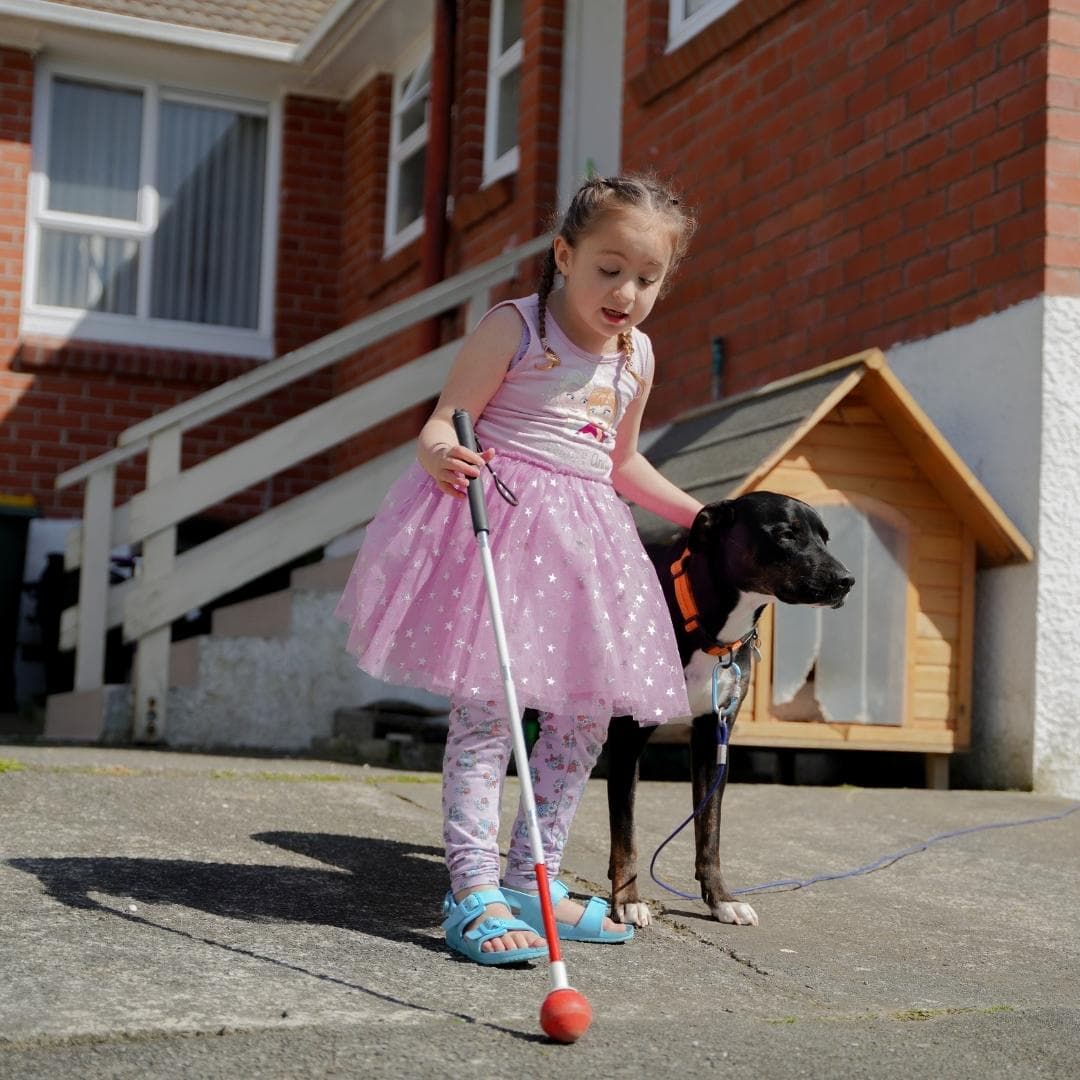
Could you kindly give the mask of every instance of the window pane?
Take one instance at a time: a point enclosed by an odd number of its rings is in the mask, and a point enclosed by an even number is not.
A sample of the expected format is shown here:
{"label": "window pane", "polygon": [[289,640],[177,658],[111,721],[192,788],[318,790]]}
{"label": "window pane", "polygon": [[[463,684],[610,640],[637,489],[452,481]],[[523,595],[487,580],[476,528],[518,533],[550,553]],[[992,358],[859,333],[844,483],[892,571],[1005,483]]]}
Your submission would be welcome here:
{"label": "window pane", "polygon": [[426,151],[423,147],[400,164],[398,177],[397,208],[395,231],[400,232],[423,215],[423,194]]}
{"label": "window pane", "polygon": [[857,584],[844,606],[834,611],[777,604],[774,615],[773,706],[780,719],[901,725],[904,718],[907,610],[907,536],[887,521],[844,504],[818,508],[830,534],[830,549],[854,574]]}
{"label": "window pane", "polygon": [[867,517],[850,507],[823,507],[822,515],[830,534],[830,547],[852,572],[858,584],[843,608],[826,615],[829,628],[823,636],[817,693],[825,719],[842,719],[863,723],[898,725],[903,723],[906,654],[907,606],[906,538],[898,529],[878,517]]}
{"label": "window pane", "polygon": [[713,2],[713,0],[684,0],[684,18],[687,18],[704,8]]}
{"label": "window pane", "polygon": [[498,110],[496,137],[495,157],[498,158],[518,145],[518,119],[521,70],[518,66],[502,78],[499,83]]}
{"label": "window pane", "polygon": [[138,241],[44,229],[41,235],[40,265],[36,303],[82,310],[92,310],[120,314],[134,314],[136,309],[136,290],[138,271]]}
{"label": "window pane", "polygon": [[266,143],[266,119],[216,108],[166,101],[161,106],[158,164],[160,217],[153,250],[151,314],[155,317],[207,324],[254,328],[258,326]]}
{"label": "window pane", "polygon": [[516,41],[522,37],[522,0],[504,0],[503,9],[502,31],[499,51],[500,55],[506,52]]}
{"label": "window pane", "polygon": [[399,126],[398,143],[402,142],[411,134],[420,128],[425,123],[428,99],[426,93],[423,98],[419,99],[403,110],[400,115]]}
{"label": "window pane", "polygon": [[53,82],[47,169],[49,180],[48,209],[130,220],[137,219],[142,117],[142,94],[137,91],[122,90],[66,79],[57,79]]}

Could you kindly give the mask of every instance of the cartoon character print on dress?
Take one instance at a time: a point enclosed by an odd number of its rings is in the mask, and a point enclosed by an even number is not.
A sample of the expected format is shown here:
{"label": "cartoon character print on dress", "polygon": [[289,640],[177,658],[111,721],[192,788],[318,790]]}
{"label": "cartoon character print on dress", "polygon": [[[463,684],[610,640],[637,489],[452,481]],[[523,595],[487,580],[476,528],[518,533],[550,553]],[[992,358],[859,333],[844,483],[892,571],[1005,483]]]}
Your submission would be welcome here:
{"label": "cartoon character print on dress", "polygon": [[615,388],[606,386],[594,386],[589,393],[585,406],[587,421],[585,425],[578,429],[578,434],[588,436],[601,443],[613,438],[619,403]]}

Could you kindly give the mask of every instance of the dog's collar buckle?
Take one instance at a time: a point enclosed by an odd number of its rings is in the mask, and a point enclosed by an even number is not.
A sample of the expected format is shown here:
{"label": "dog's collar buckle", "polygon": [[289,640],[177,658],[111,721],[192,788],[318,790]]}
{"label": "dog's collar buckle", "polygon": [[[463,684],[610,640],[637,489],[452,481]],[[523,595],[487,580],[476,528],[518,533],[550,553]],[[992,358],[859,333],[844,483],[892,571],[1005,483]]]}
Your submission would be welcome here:
{"label": "dog's collar buckle", "polygon": [[[679,558],[672,564],[671,569],[676,598],[683,621],[685,631],[690,635],[696,634],[708,638],[700,622],[700,615],[687,567],[691,554],[687,546]],[[731,665],[738,650],[747,644],[752,647],[756,659],[760,660],[760,652],[758,648],[758,629],[756,623],[747,634],[732,643],[724,644],[709,642],[700,648],[709,655],[717,657],[721,666],[726,668]]]}

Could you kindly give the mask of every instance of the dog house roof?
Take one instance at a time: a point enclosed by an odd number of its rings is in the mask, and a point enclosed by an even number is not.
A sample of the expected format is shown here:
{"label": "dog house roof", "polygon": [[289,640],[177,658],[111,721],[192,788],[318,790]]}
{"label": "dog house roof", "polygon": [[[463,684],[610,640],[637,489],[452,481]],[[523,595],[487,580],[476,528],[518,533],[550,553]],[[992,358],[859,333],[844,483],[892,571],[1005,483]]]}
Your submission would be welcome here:
{"label": "dog house roof", "polygon": [[[874,349],[688,412],[663,429],[647,444],[642,436],[645,455],[673,482],[704,502],[733,497],[756,487],[768,472],[857,386],[898,441],[953,510],[971,528],[976,541],[980,565],[992,566],[1031,560],[1033,553],[1030,545],[888,367],[882,352]],[[637,507],[633,513],[644,538],[656,541],[671,534],[671,525]]]}

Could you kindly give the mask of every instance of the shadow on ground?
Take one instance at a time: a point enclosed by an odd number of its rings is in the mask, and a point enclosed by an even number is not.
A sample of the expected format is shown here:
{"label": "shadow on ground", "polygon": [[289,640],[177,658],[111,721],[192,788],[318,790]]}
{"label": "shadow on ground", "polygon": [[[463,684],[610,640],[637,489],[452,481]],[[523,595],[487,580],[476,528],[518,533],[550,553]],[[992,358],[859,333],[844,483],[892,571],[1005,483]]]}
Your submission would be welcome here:
{"label": "shadow on ground", "polygon": [[445,943],[430,933],[439,924],[439,914],[429,898],[441,895],[448,883],[440,849],[395,841],[329,834],[272,832],[257,834],[252,838],[307,857],[335,869],[118,857],[16,858],[8,860],[11,866],[38,877],[49,895],[69,907],[115,911],[94,899],[92,894],[104,894],[137,902],[178,905],[229,918],[256,921],[292,922],[333,926],[445,953]]}
{"label": "shadow on ground", "polygon": [[165,924],[95,899],[94,893],[147,904],[174,905],[232,919],[276,923],[293,922],[337,927],[399,943],[411,943],[453,961],[441,937],[431,935],[440,917],[428,898],[441,895],[447,884],[441,849],[395,841],[329,834],[271,832],[256,834],[252,838],[323,863],[334,869],[138,858],[82,857],[8,859],[8,865],[39,878],[49,896],[72,908],[104,912],[125,921],[216,947],[230,953],[266,962],[421,1012],[445,1014],[532,1042],[544,1039],[535,1033],[518,1031],[450,1009],[432,1008],[235,944]]}

